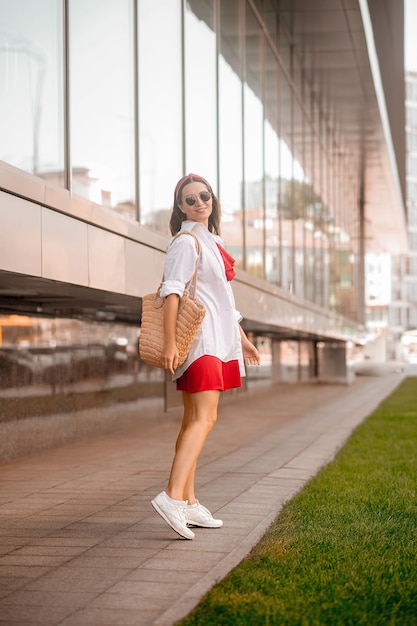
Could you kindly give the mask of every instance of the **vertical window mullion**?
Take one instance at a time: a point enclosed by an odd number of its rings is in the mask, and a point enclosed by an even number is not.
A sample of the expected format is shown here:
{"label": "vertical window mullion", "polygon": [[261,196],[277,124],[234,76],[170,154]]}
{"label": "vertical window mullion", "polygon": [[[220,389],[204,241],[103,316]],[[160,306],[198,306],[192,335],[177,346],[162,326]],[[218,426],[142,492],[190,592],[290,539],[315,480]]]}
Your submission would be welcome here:
{"label": "vertical window mullion", "polygon": [[72,174],[71,151],[71,130],[70,107],[70,73],[71,69],[70,64],[70,47],[69,37],[70,33],[69,16],[69,0],[63,0],[63,73],[64,77],[63,84],[63,106],[64,128],[64,186],[70,193],[72,190]]}
{"label": "vertical window mullion", "polygon": [[246,190],[247,182],[245,176],[245,154],[246,148],[245,125],[245,99],[244,95],[246,76],[246,18],[245,20],[246,13],[245,0],[240,0],[240,37],[241,59],[241,67],[242,87],[241,91],[242,119],[242,197],[241,201],[242,211],[242,254],[243,268],[246,272],[247,266],[247,251],[246,228]]}
{"label": "vertical window mullion", "polygon": [[134,127],[134,177],[135,199],[134,197],[136,219],[139,223],[141,221],[140,200],[140,160],[139,137],[139,39],[138,16],[138,0],[133,0],[133,52],[134,56],[133,63],[133,80],[134,90],[133,94],[134,102],[134,117],[133,121]]}

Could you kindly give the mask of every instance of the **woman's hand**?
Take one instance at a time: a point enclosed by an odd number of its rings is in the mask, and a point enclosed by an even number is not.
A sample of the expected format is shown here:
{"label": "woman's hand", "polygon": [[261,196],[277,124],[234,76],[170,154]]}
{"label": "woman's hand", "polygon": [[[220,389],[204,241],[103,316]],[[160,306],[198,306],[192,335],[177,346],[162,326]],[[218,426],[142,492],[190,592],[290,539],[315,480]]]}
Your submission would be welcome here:
{"label": "woman's hand", "polygon": [[174,370],[178,367],[179,353],[175,342],[171,343],[165,343],[161,358],[161,362],[164,369],[165,369],[172,374],[174,374]]}
{"label": "woman's hand", "polygon": [[239,324],[239,328],[241,336],[243,357],[246,365],[260,365],[260,357],[259,353],[257,349],[247,337],[240,325]]}

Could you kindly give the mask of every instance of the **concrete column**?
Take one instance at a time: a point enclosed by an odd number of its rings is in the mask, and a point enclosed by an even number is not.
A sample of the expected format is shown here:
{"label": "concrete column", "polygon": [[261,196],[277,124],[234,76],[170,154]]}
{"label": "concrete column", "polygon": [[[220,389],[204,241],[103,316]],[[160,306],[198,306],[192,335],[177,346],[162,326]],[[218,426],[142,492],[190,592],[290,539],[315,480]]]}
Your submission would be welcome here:
{"label": "concrete column", "polygon": [[271,372],[272,382],[279,382],[282,380],[281,367],[281,341],[272,339],[271,342]]}
{"label": "concrete column", "polygon": [[354,381],[354,372],[348,367],[347,358],[347,345],[343,342],[318,342],[317,347],[318,382],[350,384]]}

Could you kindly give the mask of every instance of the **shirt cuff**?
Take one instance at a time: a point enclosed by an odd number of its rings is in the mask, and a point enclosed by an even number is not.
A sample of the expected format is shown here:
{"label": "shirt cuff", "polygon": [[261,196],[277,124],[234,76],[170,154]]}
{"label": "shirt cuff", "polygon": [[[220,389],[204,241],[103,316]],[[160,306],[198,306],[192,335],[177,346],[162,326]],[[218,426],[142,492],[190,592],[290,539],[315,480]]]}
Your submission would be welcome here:
{"label": "shirt cuff", "polygon": [[167,297],[168,295],[175,294],[179,295],[181,297],[183,296],[185,288],[185,284],[183,282],[175,280],[167,280],[162,283],[160,294],[161,297]]}
{"label": "shirt cuff", "polygon": [[236,321],[239,323],[241,320],[242,322],[243,317],[239,311],[235,309],[234,312]]}

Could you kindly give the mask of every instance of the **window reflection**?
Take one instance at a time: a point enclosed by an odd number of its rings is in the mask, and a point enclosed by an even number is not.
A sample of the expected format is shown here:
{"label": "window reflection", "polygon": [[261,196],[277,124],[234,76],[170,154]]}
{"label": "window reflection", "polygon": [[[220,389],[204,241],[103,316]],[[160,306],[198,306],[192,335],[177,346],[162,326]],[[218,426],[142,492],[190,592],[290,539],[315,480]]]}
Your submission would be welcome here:
{"label": "window reflection", "polygon": [[63,184],[63,118],[62,95],[62,17],[61,4],[53,0],[21,0],[17,2],[10,0],[0,0],[0,14],[2,18],[0,37],[0,131],[0,159],[28,172],[42,176],[60,184]]}
{"label": "window reflection", "polygon": [[[293,249],[294,234],[293,231],[293,188],[292,184],[294,160],[291,148],[292,133],[293,131],[291,110],[292,102],[292,94],[289,83],[284,75],[281,75],[280,88],[279,94],[280,100],[281,117],[280,122],[281,135],[279,145],[280,179],[280,214],[282,222],[281,227],[282,264],[281,285],[293,294],[294,288],[293,266],[294,258],[292,253]],[[285,42],[282,42],[281,51],[286,48]]]}
{"label": "window reflection", "polygon": [[281,279],[281,273],[279,211],[279,140],[280,122],[278,100],[279,95],[278,88],[278,63],[269,45],[266,50],[265,65],[265,106],[264,139],[265,193],[266,236],[265,267],[265,276],[270,282],[279,284]]}
{"label": "window reflection", "polygon": [[139,53],[139,141],[140,219],[141,223],[167,234],[170,208],[172,204],[173,190],[177,181],[183,173],[182,150],[182,88],[181,65],[181,2],[177,0],[141,0],[138,5]]}
{"label": "window reflection", "polygon": [[102,205],[111,207],[126,216],[135,218],[134,163],[133,60],[132,0],[73,0],[69,3],[70,11],[70,82],[72,186],[74,192]]}
{"label": "window reflection", "polygon": [[216,38],[214,30],[214,0],[194,0],[187,8],[185,19],[185,49],[186,53],[185,66],[185,139],[186,171],[199,173],[209,181],[213,188],[217,190],[217,124],[216,101]]}
{"label": "window reflection", "polygon": [[138,355],[138,330],[129,325],[97,323],[67,319],[41,319],[14,315],[0,318],[0,395],[1,417],[6,418],[5,411],[17,417],[26,415],[82,409],[135,400],[147,396],[161,397],[163,392],[163,371],[149,367],[140,361]]}
{"label": "window reflection", "polygon": [[263,123],[262,114],[262,105],[248,85],[245,84],[244,94],[245,102],[245,228],[246,260],[245,269],[252,274],[263,277],[264,212],[263,191],[263,177],[262,160],[263,156],[262,137],[262,127]]}
{"label": "window reflection", "polygon": [[265,130],[265,200],[266,204],[265,211],[266,217],[265,226],[266,232],[265,277],[272,283],[279,284],[281,279],[280,274],[281,270],[280,245],[279,202],[279,163],[278,159],[279,151],[279,140],[277,134],[272,128],[267,119],[264,126]]}
{"label": "window reflection", "polygon": [[242,82],[239,74],[241,65],[240,52],[239,11],[239,0],[233,0],[221,3],[220,25],[219,91],[219,195],[221,200],[222,214],[222,232],[229,250],[236,260],[237,267],[243,267],[243,232],[242,209],[243,169],[242,105]]}
{"label": "window reflection", "polygon": [[263,108],[261,98],[262,94],[261,53],[261,34],[260,27],[250,7],[246,5],[246,72],[244,88],[244,156],[245,198],[245,217],[246,271],[259,277],[264,277],[264,257],[265,215],[263,181]]}

